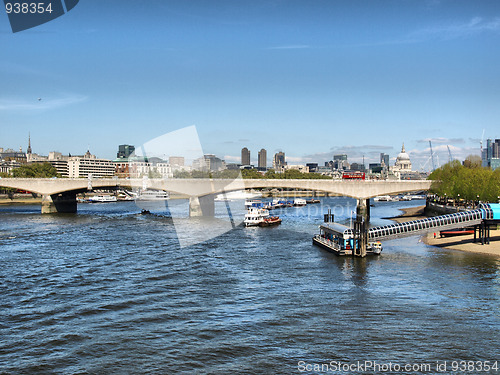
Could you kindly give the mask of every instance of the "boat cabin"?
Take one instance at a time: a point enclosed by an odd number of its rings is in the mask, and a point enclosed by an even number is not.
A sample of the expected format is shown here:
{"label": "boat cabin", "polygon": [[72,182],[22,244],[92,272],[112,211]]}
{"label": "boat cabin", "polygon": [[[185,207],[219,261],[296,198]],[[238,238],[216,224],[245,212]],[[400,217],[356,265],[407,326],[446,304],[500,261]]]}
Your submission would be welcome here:
{"label": "boat cabin", "polygon": [[355,244],[354,240],[353,229],[347,226],[337,223],[327,223],[320,225],[320,233],[316,237],[320,245],[326,248],[342,255],[347,254],[351,254]]}

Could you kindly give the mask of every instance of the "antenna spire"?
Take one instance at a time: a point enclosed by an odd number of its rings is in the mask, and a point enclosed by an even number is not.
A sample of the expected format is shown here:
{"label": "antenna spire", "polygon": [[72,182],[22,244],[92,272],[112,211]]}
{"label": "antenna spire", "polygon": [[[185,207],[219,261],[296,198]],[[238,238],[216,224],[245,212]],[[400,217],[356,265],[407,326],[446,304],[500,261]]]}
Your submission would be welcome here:
{"label": "antenna spire", "polygon": [[30,137],[30,131],[29,133],[29,139],[28,143],[27,154],[32,154],[32,151]]}

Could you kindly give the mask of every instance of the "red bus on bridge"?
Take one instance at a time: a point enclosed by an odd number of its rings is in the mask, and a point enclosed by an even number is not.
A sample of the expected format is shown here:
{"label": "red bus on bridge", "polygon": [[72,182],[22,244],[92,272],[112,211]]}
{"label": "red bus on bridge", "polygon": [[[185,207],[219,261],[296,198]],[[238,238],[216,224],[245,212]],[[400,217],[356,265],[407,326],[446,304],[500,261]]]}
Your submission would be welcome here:
{"label": "red bus on bridge", "polygon": [[344,179],[365,180],[365,172],[357,171],[344,171],[342,177]]}

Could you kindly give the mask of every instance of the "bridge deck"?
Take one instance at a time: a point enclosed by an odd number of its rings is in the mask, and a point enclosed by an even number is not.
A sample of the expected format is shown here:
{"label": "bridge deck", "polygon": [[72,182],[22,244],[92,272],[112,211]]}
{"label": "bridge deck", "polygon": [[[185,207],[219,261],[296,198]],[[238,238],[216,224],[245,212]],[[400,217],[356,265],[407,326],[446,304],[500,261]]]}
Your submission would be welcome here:
{"label": "bridge deck", "polygon": [[431,232],[465,227],[479,224],[483,221],[484,209],[477,209],[473,210],[455,213],[402,223],[370,228],[368,231],[368,238],[370,241],[385,240],[406,237]]}

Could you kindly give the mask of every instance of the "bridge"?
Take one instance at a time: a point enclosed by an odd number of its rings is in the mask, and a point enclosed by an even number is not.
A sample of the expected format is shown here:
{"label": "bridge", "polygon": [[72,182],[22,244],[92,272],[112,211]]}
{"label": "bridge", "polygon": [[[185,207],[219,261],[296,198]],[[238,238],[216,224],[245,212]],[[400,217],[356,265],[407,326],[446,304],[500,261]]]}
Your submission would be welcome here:
{"label": "bridge", "polygon": [[76,194],[97,189],[108,189],[135,188],[160,190],[190,196],[190,216],[213,216],[214,208],[214,196],[221,193],[246,189],[269,188],[281,188],[319,191],[335,195],[350,197],[358,199],[358,214],[364,217],[369,217],[369,199],[376,196],[426,190],[430,188],[432,181],[428,180],[396,181],[373,180],[359,181],[352,181],[321,179],[236,179],[232,180],[224,179],[152,179],[144,178],[140,179],[100,178],[77,179],[57,178],[0,178],[0,187],[4,187],[24,190],[42,195],[42,213],[65,212],[77,212]]}

